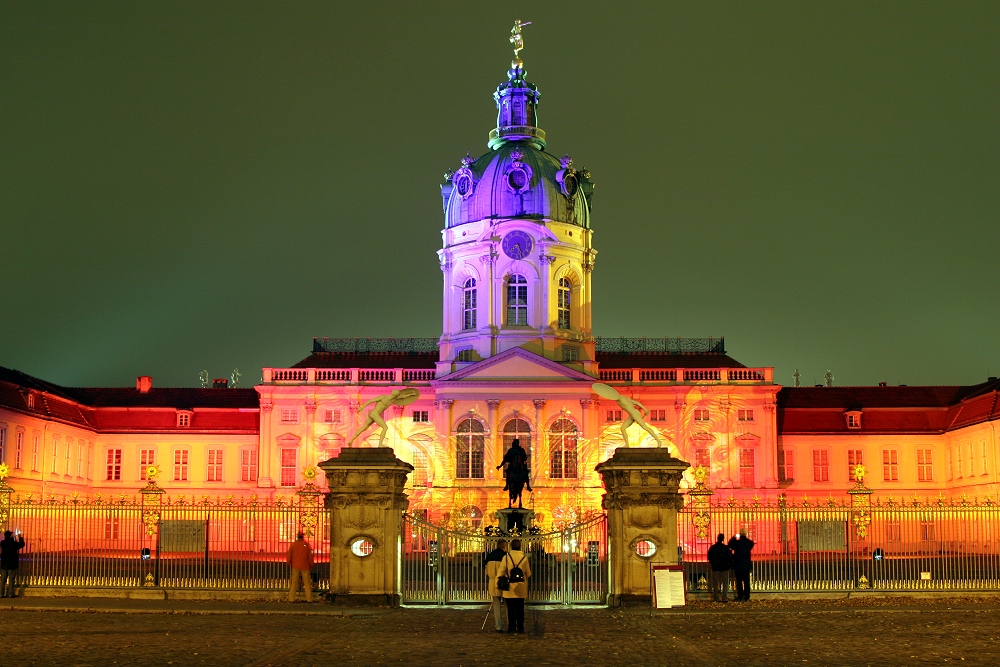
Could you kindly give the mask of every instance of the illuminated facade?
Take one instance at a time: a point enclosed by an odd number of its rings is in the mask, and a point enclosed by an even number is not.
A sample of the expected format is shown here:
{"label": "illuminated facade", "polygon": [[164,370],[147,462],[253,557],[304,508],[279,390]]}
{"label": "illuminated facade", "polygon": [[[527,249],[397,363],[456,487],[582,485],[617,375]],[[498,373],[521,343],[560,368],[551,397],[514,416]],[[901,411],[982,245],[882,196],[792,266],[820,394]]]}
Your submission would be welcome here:
{"label": "illuminated facade", "polygon": [[[594,381],[608,383],[649,409],[648,422],[679,457],[708,470],[708,485],[723,497],[842,496],[852,484],[851,469],[861,462],[870,470],[866,481],[875,491],[908,496],[967,495],[997,498],[999,383],[995,380],[973,387],[779,387],[769,367],[749,368],[726,355],[722,339],[601,339],[592,332],[592,278],[596,258],[590,212],[594,185],[588,172],[546,152],[545,134],[537,125],[538,94],[518,59],[494,95],[499,115],[485,155],[465,158],[442,186],[444,225],[439,261],[443,279],[441,339],[316,339],[312,354],[291,368],[265,368],[257,388],[160,389],[141,377],[135,389],[78,389],[59,387],[14,371],[0,369],[0,457],[10,470],[9,482],[21,495],[132,494],[142,485],[142,471],[151,464],[160,467],[159,483],[171,495],[288,496],[303,482],[303,469],[336,454],[364,420],[358,406],[393,389],[416,387],[422,394],[415,403],[387,411],[388,445],[415,468],[409,482],[412,509],[437,522],[476,526],[507,502],[497,464],[515,436],[529,450],[534,495],[525,502],[534,506],[543,525],[568,521],[600,508],[601,484],[594,467],[622,443],[620,407],[593,394]],[[628,435],[633,445],[651,446],[653,439],[635,425]],[[354,446],[373,446],[378,430],[370,428]]]}

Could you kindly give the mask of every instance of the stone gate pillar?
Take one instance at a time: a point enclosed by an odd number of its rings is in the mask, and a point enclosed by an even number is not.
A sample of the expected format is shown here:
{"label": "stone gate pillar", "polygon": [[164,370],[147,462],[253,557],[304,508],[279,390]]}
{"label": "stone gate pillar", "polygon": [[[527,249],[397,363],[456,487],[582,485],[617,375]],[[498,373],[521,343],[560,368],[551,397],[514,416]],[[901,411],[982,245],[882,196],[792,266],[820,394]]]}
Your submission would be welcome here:
{"label": "stone gate pillar", "polygon": [[327,507],[330,511],[330,596],[332,602],[352,602],[395,606],[399,604],[397,588],[397,567],[402,513],[409,505],[403,490],[413,466],[396,458],[391,448],[349,448],[341,450],[339,457],[318,464],[324,471],[328,482]]}
{"label": "stone gate pillar", "polygon": [[[608,604],[613,607],[649,602],[650,594],[649,562],[664,564],[677,564],[677,512],[683,505],[683,497],[679,492],[679,485],[684,470],[690,467],[688,463],[671,457],[668,448],[618,448],[612,458],[596,466],[605,488],[602,505],[608,514],[609,557],[611,564]],[[639,551],[649,553],[647,546],[640,542],[649,542],[656,548],[650,557],[641,556]]]}

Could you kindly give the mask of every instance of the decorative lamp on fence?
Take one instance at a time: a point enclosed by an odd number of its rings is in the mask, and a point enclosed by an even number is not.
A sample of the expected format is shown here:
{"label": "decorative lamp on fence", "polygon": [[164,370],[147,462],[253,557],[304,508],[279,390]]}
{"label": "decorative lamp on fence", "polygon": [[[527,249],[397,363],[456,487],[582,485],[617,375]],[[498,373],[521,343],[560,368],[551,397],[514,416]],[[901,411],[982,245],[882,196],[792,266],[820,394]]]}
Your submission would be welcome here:
{"label": "decorative lamp on fence", "polygon": [[319,500],[322,495],[320,489],[315,485],[314,480],[318,473],[317,468],[308,465],[303,471],[304,484],[296,493],[300,499],[300,524],[301,530],[306,537],[312,537],[315,533],[318,518]]}
{"label": "decorative lamp on fence", "polygon": [[15,490],[6,482],[5,478],[9,473],[9,469],[6,463],[0,462],[0,529],[6,530],[10,514],[10,507],[11,495]]}
{"label": "decorative lamp on fence", "polygon": [[695,480],[695,486],[687,491],[687,495],[692,498],[692,505],[695,511],[692,516],[692,523],[695,527],[698,539],[706,539],[708,535],[708,528],[711,522],[710,501],[714,492],[706,486],[707,472],[703,466],[698,466],[693,472]]}

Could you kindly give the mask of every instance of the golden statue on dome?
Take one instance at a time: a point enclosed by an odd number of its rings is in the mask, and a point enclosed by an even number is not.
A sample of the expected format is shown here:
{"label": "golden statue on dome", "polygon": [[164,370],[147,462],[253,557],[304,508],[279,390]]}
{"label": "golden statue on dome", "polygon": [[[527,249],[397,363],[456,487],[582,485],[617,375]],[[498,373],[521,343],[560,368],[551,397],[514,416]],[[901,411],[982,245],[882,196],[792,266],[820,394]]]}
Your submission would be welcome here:
{"label": "golden statue on dome", "polygon": [[517,19],[514,23],[509,40],[510,43],[514,45],[514,58],[512,62],[512,67],[519,68],[523,66],[523,61],[519,58],[519,53],[524,47],[522,32],[522,28],[532,23],[530,22],[523,22]]}

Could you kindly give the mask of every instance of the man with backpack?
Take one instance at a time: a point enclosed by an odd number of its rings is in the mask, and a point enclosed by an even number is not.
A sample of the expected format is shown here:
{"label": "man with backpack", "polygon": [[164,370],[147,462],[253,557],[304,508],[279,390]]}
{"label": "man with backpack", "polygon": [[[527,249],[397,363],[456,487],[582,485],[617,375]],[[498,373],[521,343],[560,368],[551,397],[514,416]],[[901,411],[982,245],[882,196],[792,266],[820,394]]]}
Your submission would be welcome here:
{"label": "man with backpack", "polygon": [[531,574],[530,564],[525,554],[521,551],[522,545],[520,539],[515,539],[510,542],[510,549],[501,562],[498,572],[498,587],[501,591],[508,610],[508,633],[524,633],[524,606],[527,595],[527,581]]}
{"label": "man with backpack", "polygon": [[[711,582],[712,600],[727,603],[730,574],[733,567],[733,554],[726,542],[724,533],[719,533],[716,542],[709,549],[707,555],[711,570]],[[718,595],[721,587],[721,601]]]}

